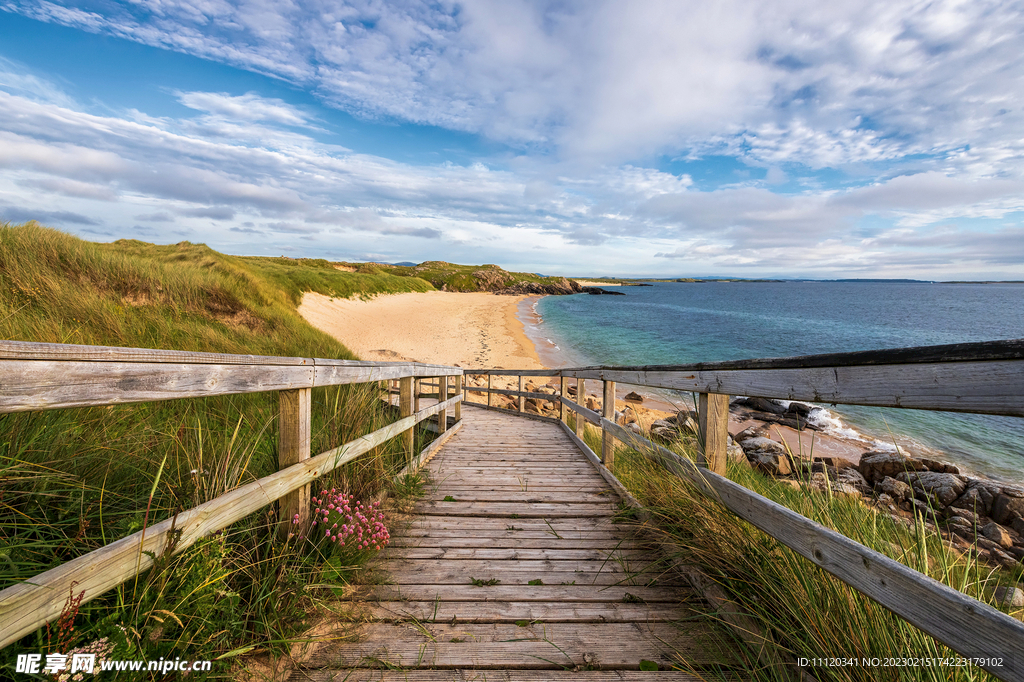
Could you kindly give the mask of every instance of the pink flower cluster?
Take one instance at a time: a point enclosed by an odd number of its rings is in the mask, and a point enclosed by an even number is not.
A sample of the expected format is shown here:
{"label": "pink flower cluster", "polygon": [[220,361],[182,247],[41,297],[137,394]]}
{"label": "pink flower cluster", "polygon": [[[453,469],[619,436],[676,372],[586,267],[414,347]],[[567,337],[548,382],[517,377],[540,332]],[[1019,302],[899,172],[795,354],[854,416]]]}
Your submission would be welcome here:
{"label": "pink flower cluster", "polygon": [[[312,499],[313,509],[313,519],[309,534],[310,538],[322,537],[339,547],[347,547],[358,550],[379,550],[389,543],[390,535],[385,525],[383,512],[379,509],[380,503],[366,505],[359,503],[350,495],[333,489],[323,491]],[[317,526],[322,530],[322,535],[314,530]]]}

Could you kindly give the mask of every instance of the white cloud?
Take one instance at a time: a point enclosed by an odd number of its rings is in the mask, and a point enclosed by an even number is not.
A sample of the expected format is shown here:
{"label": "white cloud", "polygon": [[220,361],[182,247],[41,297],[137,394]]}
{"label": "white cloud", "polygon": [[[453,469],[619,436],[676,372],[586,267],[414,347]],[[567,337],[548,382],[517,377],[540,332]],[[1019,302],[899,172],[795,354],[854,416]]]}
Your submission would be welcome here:
{"label": "white cloud", "polygon": [[244,121],[265,121],[292,126],[305,126],[309,119],[303,112],[280,99],[272,98],[264,98],[252,92],[239,96],[233,96],[227,93],[197,92],[178,92],[177,98],[184,106],[228,119]]}

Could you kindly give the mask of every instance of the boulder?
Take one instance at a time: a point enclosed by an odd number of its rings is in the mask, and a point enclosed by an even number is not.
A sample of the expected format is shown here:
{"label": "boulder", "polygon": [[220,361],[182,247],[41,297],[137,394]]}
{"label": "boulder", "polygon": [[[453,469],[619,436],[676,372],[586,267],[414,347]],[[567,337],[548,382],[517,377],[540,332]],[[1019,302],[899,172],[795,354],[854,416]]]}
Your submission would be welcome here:
{"label": "boulder", "polygon": [[845,485],[850,487],[855,490],[858,494],[870,494],[871,490],[871,486],[863,476],[854,468],[845,468],[847,469],[838,470],[835,476],[836,485]]}
{"label": "boulder", "polygon": [[767,427],[760,425],[753,425],[741,431],[734,436],[734,440],[737,442],[741,442],[749,438],[763,437],[767,437],[770,433]]}
{"label": "boulder", "polygon": [[749,463],[742,448],[736,444],[729,444],[727,447],[727,457],[728,461],[746,464]]}
{"label": "boulder", "polygon": [[961,473],[958,467],[929,459],[921,458],[919,461],[927,470],[940,473],[946,473],[958,475]]}
{"label": "boulder", "polygon": [[792,474],[792,467],[788,457],[784,454],[772,451],[758,450],[760,451],[747,451],[746,456],[754,467],[772,476],[782,476]]}
{"label": "boulder", "polygon": [[897,475],[897,479],[910,484],[921,499],[930,501],[941,507],[947,507],[961,496],[966,489],[967,481],[958,475],[926,471],[919,471],[915,472],[904,472]]}
{"label": "boulder", "polygon": [[968,509],[964,509],[953,506],[950,506],[945,510],[947,517],[952,523],[954,519],[960,519],[973,526],[979,522],[979,515]]}
{"label": "boulder", "polygon": [[995,588],[993,596],[997,605],[1018,608],[1024,607],[1024,591],[1016,587],[1000,586]]}
{"label": "boulder", "polygon": [[1012,526],[1014,520],[1024,518],[1024,498],[1006,495],[1005,491],[997,495],[993,502],[990,515],[995,522]]}
{"label": "boulder", "polygon": [[1010,527],[1020,535],[1024,538],[1024,519],[1015,519],[1011,522]]}
{"label": "boulder", "polygon": [[639,435],[642,435],[642,430],[639,424],[634,421],[627,423],[625,428],[630,431]]}
{"label": "boulder", "polygon": [[778,415],[783,415],[787,410],[772,400],[756,397],[752,398],[747,398],[742,401],[737,401],[737,404],[742,404],[757,411]]}
{"label": "boulder", "polygon": [[1004,548],[1009,548],[1014,544],[1008,531],[996,522],[990,522],[980,529],[981,533],[988,539]]}
{"label": "boulder", "polygon": [[599,411],[600,407],[594,398],[587,397],[586,402],[586,407],[593,411]]}
{"label": "boulder", "polygon": [[644,399],[643,396],[635,392],[630,392],[625,396],[624,400],[632,402],[642,403]]}
{"label": "boulder", "polygon": [[856,469],[857,465],[850,460],[841,457],[833,456],[825,457],[818,458],[821,462],[840,471],[844,469]]}
{"label": "boulder", "polygon": [[902,481],[886,476],[878,485],[881,494],[887,494],[899,505],[913,498],[914,494],[913,489],[910,485]]}
{"label": "boulder", "polygon": [[909,471],[921,471],[924,467],[918,462],[896,453],[871,451],[862,456],[858,465],[858,470],[869,482],[876,483],[887,477],[895,477],[899,474]]}
{"label": "boulder", "polygon": [[804,418],[807,417],[813,408],[806,404],[798,402],[791,402],[785,411],[788,414],[794,414]]}
{"label": "boulder", "polygon": [[741,442],[740,444],[744,452],[760,451],[769,452],[785,455],[787,454],[786,448],[782,444],[764,437],[758,437],[754,438],[749,438]]}
{"label": "boulder", "polygon": [[976,480],[971,480],[963,495],[952,503],[952,506],[973,511],[979,514],[986,515],[990,514],[995,497],[999,494],[999,489],[985,484]]}

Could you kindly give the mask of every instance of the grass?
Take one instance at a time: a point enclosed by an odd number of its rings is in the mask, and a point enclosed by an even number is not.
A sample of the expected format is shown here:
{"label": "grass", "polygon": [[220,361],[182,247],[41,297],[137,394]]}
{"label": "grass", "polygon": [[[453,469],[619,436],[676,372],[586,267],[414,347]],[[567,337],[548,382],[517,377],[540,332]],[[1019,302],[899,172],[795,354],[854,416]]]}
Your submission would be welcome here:
{"label": "grass", "polygon": [[356,274],[379,276],[386,275],[398,277],[422,279],[430,283],[434,288],[448,291],[467,292],[487,290],[509,287],[519,283],[529,282],[543,284],[547,284],[563,279],[559,277],[547,277],[533,273],[509,272],[496,265],[461,265],[439,261],[428,261],[415,266],[402,266],[374,263],[345,263],[341,265],[354,269]]}
{"label": "grass", "polygon": [[[648,511],[650,527],[679,549],[678,561],[697,566],[747,612],[774,643],[774,655],[791,659],[918,657],[935,659],[957,655],[951,650],[722,507],[638,451],[619,446],[615,456],[613,472]],[[732,480],[974,598],[993,605],[992,591],[996,585],[1019,582],[1023,568],[1008,570],[985,565],[951,547],[919,517],[910,527],[853,499],[807,489],[795,489],[741,465],[730,463],[727,474]],[[995,678],[979,668],[910,666],[890,668],[846,666],[837,668],[816,667],[809,671],[821,680],[975,680]],[[774,679],[780,671],[760,666],[758,652],[747,651],[747,663],[755,679]],[[600,444],[600,431],[587,427],[586,440],[593,450]],[[677,453],[695,460],[695,453],[679,447]]]}
{"label": "grass", "polygon": [[[0,224],[0,339],[304,357],[354,358],[343,345],[307,324],[295,310],[302,291],[311,290],[334,296],[429,290],[431,285],[419,278],[341,272],[320,262],[231,257],[193,243],[159,246],[136,241],[95,244],[31,223],[19,226]],[[0,588],[7,587],[275,471],[277,395],[268,393],[0,415]],[[7,669],[18,653],[68,653],[72,648],[105,641],[116,657],[213,659],[253,651],[283,652],[304,627],[306,614],[344,588],[366,557],[337,555],[308,543],[273,541],[277,520],[270,506],[173,557],[161,554],[152,570],[81,606],[72,591],[61,624],[38,630],[0,652],[0,668]],[[325,451],[395,421],[393,410],[383,404],[374,384],[313,389],[313,453]],[[393,440],[322,479],[366,502],[390,493],[388,483],[406,461]],[[411,478],[398,485],[399,492],[414,494],[417,482]],[[420,429],[416,446],[421,447],[434,436]],[[214,676],[226,674],[228,663],[214,665]]]}

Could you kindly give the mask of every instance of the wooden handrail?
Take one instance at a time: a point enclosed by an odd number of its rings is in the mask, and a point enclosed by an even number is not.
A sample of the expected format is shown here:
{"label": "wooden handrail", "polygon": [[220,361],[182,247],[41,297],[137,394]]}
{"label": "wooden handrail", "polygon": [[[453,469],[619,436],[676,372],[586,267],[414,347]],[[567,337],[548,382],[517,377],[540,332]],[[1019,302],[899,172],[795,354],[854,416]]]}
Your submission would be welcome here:
{"label": "wooden handrail", "polygon": [[[1003,656],[1002,667],[984,663],[980,666],[1004,680],[1024,680],[1024,623],[731,481],[724,476],[724,432],[728,418],[728,395],[742,395],[819,402],[1024,416],[1024,339],[995,342],[677,366],[563,368],[559,370],[466,369],[466,375],[560,376],[560,405],[578,414],[576,437],[584,420],[600,425],[605,445],[602,465],[592,452],[587,455],[600,466],[609,464],[608,441],[614,437],[663,464],[667,469],[748,522],[964,656]],[[700,438],[705,462],[696,464],[611,421],[614,382],[699,393]],[[604,382],[603,416],[564,396],[570,376],[581,382],[596,378]],[[578,400],[585,394],[578,386]]]}
{"label": "wooden handrail", "polygon": [[[59,616],[72,585],[86,603],[152,566],[154,556],[179,553],[204,536],[224,528],[274,501],[281,500],[281,529],[286,534],[296,513],[299,517],[298,529],[306,529],[309,489],[311,482],[392,438],[405,434],[410,449],[412,429],[421,421],[461,405],[462,394],[413,413],[403,414],[400,420],[310,459],[309,454],[310,392],[313,387],[395,379],[411,386],[413,376],[462,377],[461,368],[417,363],[379,363],[309,358],[287,358],[0,341],[0,413],[256,392],[279,391],[281,396],[279,458],[282,469],[159,523],[0,591],[0,647],[6,646]],[[458,422],[452,429],[439,428],[439,437],[446,437],[462,424]],[[410,466],[424,457],[414,458],[409,450]]]}

